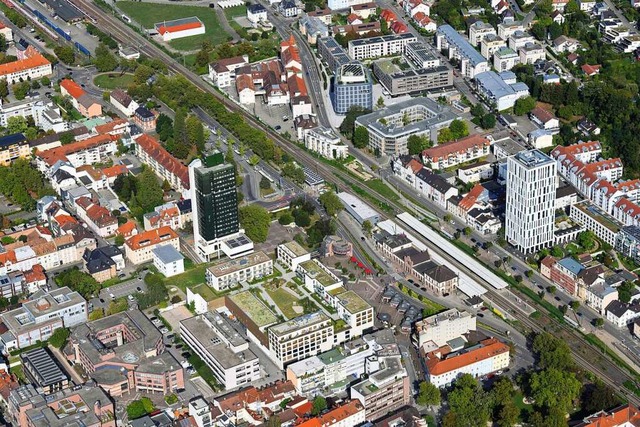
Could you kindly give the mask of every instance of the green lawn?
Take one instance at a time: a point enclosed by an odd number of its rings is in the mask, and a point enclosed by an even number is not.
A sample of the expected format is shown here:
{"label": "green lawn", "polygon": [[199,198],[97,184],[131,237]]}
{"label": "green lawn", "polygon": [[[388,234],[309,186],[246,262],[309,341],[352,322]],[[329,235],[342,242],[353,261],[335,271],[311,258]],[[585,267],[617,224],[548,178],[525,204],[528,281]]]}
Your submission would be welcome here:
{"label": "green lawn", "polygon": [[103,89],[112,90],[117,88],[121,88],[125,89],[134,82],[134,76],[131,74],[109,73],[111,74],[102,74],[95,77],[94,82],[95,85]]}
{"label": "green lawn", "polygon": [[211,41],[214,46],[227,41],[229,36],[222,28],[213,9],[205,7],[163,4],[161,5],[150,3],[126,1],[118,1],[117,6],[132,19],[146,28],[151,29],[156,23],[188,17],[197,16],[205,25],[206,33],[202,35],[193,36],[175,40],[168,43],[174,48],[180,50],[195,50],[199,49],[203,41],[207,40]]}
{"label": "green lawn", "polygon": [[392,189],[379,179],[376,178],[365,182],[365,186],[366,185],[373,190],[392,201],[398,201],[399,197]]}
{"label": "green lawn", "polygon": [[246,13],[247,9],[245,5],[239,5],[241,6],[237,6],[224,9],[224,13],[230,23],[233,19],[234,18],[239,17],[246,16]]}
{"label": "green lawn", "polygon": [[274,291],[267,291],[270,297],[271,297],[287,319],[290,319],[301,315],[303,313],[298,313],[294,311],[293,306],[298,300],[297,298],[283,288],[280,288]]}
{"label": "green lawn", "polygon": [[182,290],[186,295],[186,288],[189,287],[190,288],[196,285],[206,282],[205,275],[206,268],[210,265],[207,264],[201,264],[181,274],[166,279],[165,284],[169,287],[174,286]]}

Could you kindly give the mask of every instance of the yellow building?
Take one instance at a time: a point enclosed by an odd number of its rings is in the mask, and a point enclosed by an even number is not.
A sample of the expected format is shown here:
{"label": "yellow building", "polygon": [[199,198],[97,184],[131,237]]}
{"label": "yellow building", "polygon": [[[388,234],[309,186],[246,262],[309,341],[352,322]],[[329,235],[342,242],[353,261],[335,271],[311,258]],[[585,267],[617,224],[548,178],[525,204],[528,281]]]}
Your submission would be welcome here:
{"label": "yellow building", "polygon": [[17,133],[0,138],[0,165],[5,166],[9,165],[13,161],[19,158],[29,158],[31,153],[29,145],[25,137],[22,133]]}

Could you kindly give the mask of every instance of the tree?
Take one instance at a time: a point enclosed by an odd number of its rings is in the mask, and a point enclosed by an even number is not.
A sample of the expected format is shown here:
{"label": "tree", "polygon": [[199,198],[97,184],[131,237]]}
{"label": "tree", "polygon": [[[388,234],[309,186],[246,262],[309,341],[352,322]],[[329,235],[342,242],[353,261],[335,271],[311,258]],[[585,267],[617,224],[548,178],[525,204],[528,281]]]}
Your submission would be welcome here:
{"label": "tree", "polygon": [[139,400],[133,400],[126,408],[128,419],[135,419],[140,418],[154,411],[155,407],[153,403],[149,398],[144,397]]}
{"label": "tree", "polygon": [[546,332],[538,334],[534,339],[533,344],[533,350],[539,361],[539,366],[543,369],[551,368],[559,370],[565,370],[570,368],[574,365],[572,358],[571,353],[566,341],[561,340]]}
{"label": "tree", "polygon": [[186,129],[187,137],[189,144],[197,147],[199,151],[204,150],[205,137],[204,136],[204,128],[202,123],[196,116],[190,115],[186,120],[185,125]]}
{"label": "tree", "polygon": [[516,425],[517,422],[520,415],[520,410],[512,401],[508,401],[500,407],[497,414],[496,421],[498,427],[510,427]]}
{"label": "tree", "polygon": [[284,212],[286,213],[281,214],[279,218],[278,217],[278,222],[282,225],[287,225],[291,224],[294,220],[294,217],[288,212]]}
{"label": "tree", "polygon": [[97,308],[99,309],[94,309],[89,315],[88,317],[89,321],[99,320],[100,319],[104,317],[104,312],[103,308]]}
{"label": "tree", "polygon": [[311,223],[310,219],[310,215],[305,211],[301,210],[298,210],[294,211],[293,216],[295,220],[295,224],[300,227],[308,227]]}
{"label": "tree", "polygon": [[433,384],[425,381],[422,381],[419,385],[419,392],[415,402],[419,405],[436,405],[440,404],[441,398],[440,389]]}
{"label": "tree", "polygon": [[581,247],[587,251],[591,251],[595,247],[596,237],[594,233],[590,230],[586,230],[578,234],[577,238],[577,242]]}
{"label": "tree", "polygon": [[281,427],[282,423],[280,420],[278,415],[272,415],[267,421],[267,427]]}
{"label": "tree", "polygon": [[127,298],[123,297],[114,300],[110,302],[106,312],[107,316],[119,313],[127,310],[128,308],[128,303]]}
{"label": "tree", "polygon": [[414,135],[409,136],[407,143],[407,148],[410,155],[415,155],[420,154],[424,150],[428,148],[432,145],[431,141],[425,136]]}
{"label": "tree", "polygon": [[156,122],[156,132],[159,136],[159,138],[162,142],[166,142],[168,139],[173,137],[173,121],[170,117],[163,113],[158,115]]}
{"label": "tree", "polygon": [[139,205],[142,209],[143,213],[151,212],[157,206],[161,205],[163,202],[164,193],[154,172],[150,168],[146,168],[137,176],[136,191],[136,199]]}
{"label": "tree", "polygon": [[576,310],[579,308],[580,304],[580,302],[576,300],[572,301],[571,301],[569,305],[570,305],[571,309],[575,311]]}
{"label": "tree", "polygon": [[271,184],[269,180],[265,177],[263,176],[260,181],[259,186],[262,189],[266,190],[270,188],[271,188]]}
{"label": "tree", "polygon": [[56,283],[60,286],[66,286],[82,295],[85,299],[89,299],[98,293],[102,286],[90,275],[81,271],[76,267],[65,271],[58,274],[55,279]]}
{"label": "tree", "polygon": [[99,72],[104,72],[113,71],[118,65],[118,61],[105,44],[101,43],[96,47],[95,52],[94,64]]}
{"label": "tree", "polygon": [[385,105],[384,99],[381,95],[376,102],[376,107],[379,109],[383,108]]}
{"label": "tree", "polygon": [[343,205],[339,197],[332,191],[328,191],[319,196],[318,200],[323,207],[326,211],[328,215],[333,216],[337,215],[343,208]]}
{"label": "tree", "polygon": [[464,235],[466,236],[470,236],[472,233],[472,229],[469,227],[465,227],[463,230]]}
{"label": "tree", "polygon": [[252,166],[258,165],[261,160],[259,156],[255,154],[254,154],[248,159],[248,163]]}
{"label": "tree", "polygon": [[369,133],[365,127],[361,126],[357,126],[353,133],[353,141],[354,147],[359,148],[364,148],[368,146],[369,142]]}
{"label": "tree", "polygon": [[348,111],[343,121],[339,127],[340,132],[347,137],[351,138],[354,131],[355,120],[360,116],[372,112],[360,106],[352,106]]}
{"label": "tree", "polygon": [[12,89],[13,93],[16,98],[16,99],[21,100],[25,99],[26,96],[30,89],[30,83],[27,81],[25,81],[12,85]]}
{"label": "tree", "polygon": [[362,224],[362,231],[368,236],[370,236],[372,231],[373,227],[372,223],[368,220],[365,220]]}
{"label": "tree", "polygon": [[514,114],[521,116],[527,114],[532,111],[536,104],[536,100],[530,96],[517,99],[514,106]]}
{"label": "tree", "polygon": [[325,410],[327,409],[327,403],[326,399],[322,396],[316,396],[312,402],[312,406],[311,415],[316,416],[320,414]]}
{"label": "tree", "polygon": [[449,129],[453,138],[452,139],[456,140],[464,137],[468,135],[469,131],[467,125],[464,121],[458,119],[454,119],[449,126]]}
{"label": "tree", "polygon": [[0,98],[4,99],[5,98],[9,95],[9,90],[8,83],[6,79],[2,79],[4,80],[0,80]]}
{"label": "tree", "polygon": [[155,73],[155,70],[149,66],[144,64],[140,64],[136,69],[134,73],[134,82],[137,84],[141,84],[146,83],[148,79],[152,77]]}
{"label": "tree", "polygon": [[484,116],[486,114],[486,110],[485,109],[481,103],[477,103],[471,107],[470,112],[472,116],[480,118]]}
{"label": "tree", "polygon": [[252,241],[261,243],[266,241],[270,225],[271,219],[267,210],[263,207],[256,204],[244,206],[239,210],[240,222],[247,235]]}
{"label": "tree", "polygon": [[620,404],[620,402],[615,393],[617,392],[597,378],[595,383],[586,385],[581,398],[581,408],[587,413],[595,413],[602,410],[608,410]]}
{"label": "tree", "polygon": [[560,257],[564,256],[564,251],[558,246],[554,246],[551,251],[551,255],[556,258],[560,258]]}
{"label": "tree", "polygon": [[59,45],[54,48],[54,53],[60,61],[68,65],[74,64],[75,60],[75,54],[74,50],[71,46],[65,45]]}
{"label": "tree", "polygon": [[484,129],[491,129],[495,127],[496,125],[496,118],[494,114],[487,114],[482,117],[481,122],[481,127]]}
{"label": "tree", "polygon": [[632,294],[636,287],[632,282],[624,282],[617,288],[618,292],[618,298],[620,302],[626,303],[630,302]]}
{"label": "tree", "polygon": [[27,121],[25,117],[21,116],[12,116],[7,119],[7,130],[9,134],[21,133],[25,133],[27,131],[28,127]]}
{"label": "tree", "polygon": [[293,163],[286,163],[282,168],[282,176],[290,178],[294,182],[298,184],[304,183],[305,177],[303,169],[297,166]]}
{"label": "tree", "polygon": [[602,327],[604,324],[604,319],[602,318],[595,318],[593,322],[595,327]]}
{"label": "tree", "polygon": [[438,135],[438,143],[443,143],[451,141],[454,139],[452,134],[449,128],[443,128],[439,130]]}
{"label": "tree", "polygon": [[117,246],[121,246],[124,244],[125,240],[124,236],[121,234],[117,234],[115,238],[114,243]]}
{"label": "tree", "polygon": [[573,373],[552,368],[548,368],[538,372],[534,372],[529,379],[529,386],[531,393],[531,397],[536,401],[536,405],[542,408],[554,408],[565,414],[572,408],[572,404],[574,400],[578,395],[581,387],[580,381],[576,379]]}
{"label": "tree", "polygon": [[489,416],[489,400],[486,392],[480,386],[476,379],[468,374],[464,374],[454,382],[453,389],[448,396],[450,411],[455,415],[451,417],[456,421],[451,426],[477,427],[486,426]]}
{"label": "tree", "polygon": [[[40,89],[41,87],[41,85],[39,81],[37,80],[32,80],[31,84],[31,88],[35,90]],[[0,36],[1,37],[2,37],[1,33]]]}
{"label": "tree", "polygon": [[64,347],[70,335],[70,330],[67,328],[57,328],[53,333],[48,340],[49,344],[56,348],[61,349]]}

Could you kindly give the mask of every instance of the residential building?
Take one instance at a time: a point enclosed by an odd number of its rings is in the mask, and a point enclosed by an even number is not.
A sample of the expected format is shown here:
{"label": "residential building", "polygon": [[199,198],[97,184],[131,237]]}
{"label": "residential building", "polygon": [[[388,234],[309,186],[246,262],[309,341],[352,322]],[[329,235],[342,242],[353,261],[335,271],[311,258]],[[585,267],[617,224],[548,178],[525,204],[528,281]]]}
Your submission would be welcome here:
{"label": "residential building", "polygon": [[254,294],[247,290],[231,295],[224,296],[224,305],[246,328],[247,337],[262,348],[269,348],[268,328],[276,324],[280,321],[274,312],[263,302],[257,298]]}
{"label": "residential building", "polygon": [[304,133],[305,144],[306,148],[323,156],[324,157],[332,160],[343,159],[348,156],[348,146],[343,143],[339,135],[331,128],[321,126],[307,130]]}
{"label": "residential building", "polygon": [[182,367],[170,353],[165,351],[162,334],[140,310],[129,310],[92,321],[83,323],[73,330],[64,353],[70,362],[80,365],[90,378],[111,395],[116,397],[132,391],[165,394],[174,393],[177,389],[184,388],[184,373]]}
{"label": "residential building", "polygon": [[193,417],[197,427],[213,427],[212,420],[212,413],[213,405],[212,405],[202,397],[196,397],[189,401],[188,408],[190,417]]}
{"label": "residential building", "polygon": [[347,427],[361,425],[366,422],[366,412],[361,403],[357,400],[352,400],[350,401],[330,410],[326,413],[307,420],[298,425],[301,427],[309,427],[330,425],[336,427]]}
{"label": "residential building", "polygon": [[310,253],[294,240],[292,240],[281,244],[276,247],[276,258],[288,269],[295,272],[299,264],[303,262],[308,261],[311,259]]}
{"label": "residential building", "polygon": [[85,222],[90,229],[100,237],[107,237],[114,234],[118,226],[118,220],[108,209],[95,202],[87,197],[81,197],[75,200],[74,206],[77,214],[80,219]]}
{"label": "residential building", "polygon": [[546,148],[553,146],[553,139],[554,131],[549,130],[545,129],[536,129],[528,134],[528,141],[530,145],[537,149],[541,149]]}
{"label": "residential building", "polygon": [[307,42],[311,45],[317,45],[318,41],[322,38],[327,38],[329,35],[329,30],[327,25],[324,20],[318,17],[314,17],[307,14],[300,19],[299,24],[299,28],[301,33],[307,37]]}
{"label": "residential building", "polygon": [[259,251],[247,255],[233,260],[225,260],[212,266],[207,268],[205,275],[207,284],[212,287],[217,291],[224,291],[234,287],[244,282],[249,282],[273,274],[273,260],[263,252]]}
{"label": "residential building", "polygon": [[235,72],[237,68],[248,65],[249,64],[248,55],[243,55],[243,56],[221,59],[213,63],[209,64],[209,77],[220,90],[231,86],[232,81],[235,79]]}
{"label": "residential building", "polygon": [[615,247],[616,251],[620,252],[624,256],[628,257],[636,261],[640,259],[640,227],[636,226],[625,226],[620,229],[620,232],[616,234]]}
{"label": "residential building", "polygon": [[107,134],[105,135],[98,135],[57,147],[44,150],[36,149],[35,157],[36,165],[40,171],[49,176],[52,167],[58,162],[68,162],[75,168],[87,165],[104,162],[111,155],[117,151],[117,137],[112,135]]}
{"label": "residential building", "polygon": [[157,229],[148,230],[133,236],[125,241],[124,245],[126,258],[133,264],[142,264],[153,260],[153,251],[157,246],[168,245],[172,246],[178,251],[180,250],[179,235],[169,227],[162,227]]}
{"label": "residential building", "polygon": [[253,27],[257,27],[264,23],[268,22],[267,12],[266,8],[260,4],[254,3],[247,6],[247,18]]}
{"label": "residential building", "polygon": [[370,374],[368,378],[350,387],[350,398],[359,400],[365,409],[365,415],[367,420],[375,420],[410,403],[411,394],[409,380],[405,369],[399,356],[385,357],[380,357],[372,356],[372,365],[377,365],[377,371]]}
{"label": "residential building", "polygon": [[553,40],[553,46],[555,51],[559,53],[565,53],[563,52],[571,53],[576,51],[580,47],[580,43],[576,40],[563,35]]}
{"label": "residential building", "polygon": [[444,169],[484,157],[490,153],[491,141],[487,138],[481,135],[471,135],[456,141],[436,145],[423,151],[421,155],[423,163],[432,169]]}
{"label": "residential building", "polygon": [[508,158],[507,169],[507,187],[505,221],[505,237],[508,242],[524,253],[536,252],[543,248],[553,244],[554,236],[556,172],[556,164],[550,157],[537,150],[529,150]]}
{"label": "residential building", "polygon": [[334,340],[334,329],[330,318],[321,311],[300,316],[283,323],[268,328],[268,346],[271,358],[281,370],[287,364],[330,350],[333,346]]}
{"label": "residential building", "polygon": [[150,132],[155,131],[156,125],[156,115],[150,110],[143,106],[139,106],[139,107],[135,109],[134,114],[131,120],[144,132]]}
{"label": "residential building", "polygon": [[102,115],[102,106],[93,99],[82,87],[70,79],[63,79],[60,83],[60,88],[62,96],[67,96],[71,98],[71,102],[74,108],[76,108],[84,117],[88,118],[97,117]]}
{"label": "residential building", "polygon": [[343,48],[336,41],[333,37],[323,37],[317,39],[317,46],[318,54],[327,66],[328,72],[332,73],[340,66],[351,62],[351,59]]}
{"label": "residential building", "polygon": [[45,98],[38,96],[33,96],[21,101],[6,103],[0,102],[0,125],[6,127],[10,117],[19,116],[26,118],[32,118],[36,126],[46,131],[64,132],[69,130],[70,124],[63,119],[60,114],[60,108],[51,101]]}
{"label": "residential building", "polygon": [[368,70],[364,65],[359,62],[350,62],[339,66],[336,69],[330,94],[334,109],[337,114],[346,114],[352,106],[358,106],[370,111],[373,105],[372,92],[372,80]]}
{"label": "residential building", "polygon": [[490,67],[486,59],[460,34],[450,25],[443,25],[437,28],[436,37],[436,48],[439,50],[448,50],[448,59],[454,59],[459,60],[461,72],[465,77],[472,79],[478,74],[484,72],[489,71]]}
{"label": "residential building", "polygon": [[417,69],[428,68],[434,68],[439,66],[442,64],[436,55],[426,46],[422,43],[418,42],[408,42],[405,47],[405,56]]}
{"label": "residential building", "polygon": [[[640,422],[640,410],[632,404],[626,404],[609,411],[602,410],[589,416],[585,417],[581,423],[576,425],[576,427],[602,427],[606,426],[617,427],[626,427]],[[581,6],[583,2],[580,2]]]}
{"label": "residential building", "polygon": [[421,97],[399,102],[376,111],[356,118],[355,127],[362,126],[366,128],[369,133],[369,146],[373,151],[392,156],[407,154],[407,139],[412,135],[425,136],[433,141],[437,140],[437,134],[439,130],[449,125],[457,116],[447,107],[425,97]]}
{"label": "residential building", "polygon": [[608,307],[611,302],[618,300],[618,291],[616,288],[604,283],[599,283],[586,288],[585,297],[585,304],[597,311],[600,315],[604,316],[606,307]]}
{"label": "residential building", "polygon": [[353,24],[347,25],[339,25],[331,27],[331,32],[334,37],[338,35],[355,34],[360,37],[367,36],[372,36],[377,37],[381,35],[381,27],[379,21],[375,21],[363,23],[355,23],[357,20]]}
{"label": "residential building", "polygon": [[99,282],[103,282],[117,276],[118,272],[124,270],[125,264],[122,252],[115,246],[108,245],[100,247],[93,250],[89,250],[85,251],[83,258],[85,262],[86,271],[95,279]]}
{"label": "residential building", "polygon": [[413,342],[419,349],[430,343],[438,347],[442,347],[449,341],[476,329],[476,316],[470,312],[464,311],[460,311],[456,308],[452,308],[441,313],[427,317],[415,323],[414,328]]}
{"label": "residential building", "polygon": [[417,38],[412,33],[399,34],[359,39],[349,41],[348,48],[348,53],[351,58],[355,60],[359,60],[375,58],[397,54],[402,54],[407,43],[416,42]]}
{"label": "residential building", "polygon": [[438,66],[430,68],[426,68],[402,70],[389,59],[381,59],[373,63],[373,72],[376,77],[388,92],[392,95],[399,95],[426,91],[433,92],[453,86],[453,71],[445,66]]}
{"label": "residential building", "polygon": [[168,226],[175,230],[182,228],[190,219],[190,215],[186,215],[181,212],[177,203],[173,202],[170,202],[156,207],[154,211],[143,215],[144,229],[147,230],[153,229],[165,226]]}
{"label": "residential building", "polygon": [[415,188],[427,198],[445,210],[447,207],[447,201],[452,197],[458,195],[458,189],[439,175],[432,172],[428,169],[423,167],[416,173]]}
{"label": "residential building", "polygon": [[180,321],[180,335],[185,342],[206,364],[211,370],[216,379],[227,391],[260,380],[261,376],[259,360],[255,353],[251,351],[248,340],[237,332],[233,323],[225,316],[216,312],[206,312],[206,313]]}
{"label": "residential building", "polygon": [[518,49],[520,60],[519,62],[523,64],[533,64],[541,60],[545,60],[546,56],[544,48],[538,43],[527,43]]}
{"label": "residential building", "polygon": [[153,263],[157,270],[166,277],[171,277],[180,274],[184,272],[184,257],[173,245],[161,245],[156,247],[152,250],[153,258]]}
{"label": "residential building", "polygon": [[279,12],[286,18],[291,18],[297,16],[299,12],[299,10],[294,0],[284,0],[280,2],[278,8]]}
{"label": "residential building", "polygon": [[28,142],[22,133],[8,135],[0,138],[0,165],[4,166],[8,166],[15,160],[19,158],[29,158],[31,155],[31,150]]}
{"label": "residential building", "polygon": [[525,29],[522,22],[518,21],[514,21],[512,22],[504,22],[497,25],[498,32],[498,36],[505,40],[508,40],[512,34],[518,31],[524,31]]}
{"label": "residential building", "polygon": [[475,75],[475,81],[477,90],[488,102],[495,103],[497,111],[501,111],[512,108],[517,100],[524,97],[529,96],[529,88],[523,82],[516,82],[515,74],[511,73],[502,73],[498,74],[492,71],[488,71]]}
{"label": "residential building", "polygon": [[16,427],[67,427],[71,422],[88,427],[116,427],[116,417],[115,406],[107,392],[99,387],[93,387],[83,386],[59,391],[48,396],[44,396],[36,391],[32,384],[27,384],[12,390],[9,395],[7,415]]}
{"label": "residential building", "polygon": [[487,35],[480,41],[480,45],[481,51],[482,56],[488,60],[492,57],[495,52],[502,48],[507,47],[507,42],[500,37],[496,35]]}
{"label": "residential building", "polygon": [[194,159],[189,166],[189,179],[191,191],[193,226],[196,252],[204,260],[209,260],[223,252],[230,258],[240,257],[253,252],[253,243],[243,234],[239,224],[237,195],[234,165],[225,163],[222,153],[217,152],[202,159]]}
{"label": "residential building", "polygon": [[489,35],[497,35],[496,30],[491,24],[486,23],[482,21],[477,21],[469,26],[469,41],[472,46],[477,47],[484,38]]}
{"label": "residential building", "polygon": [[610,302],[608,306],[605,309],[606,319],[618,328],[623,328],[633,322],[640,317],[640,305],[625,303],[615,300]]}
{"label": "residential building", "polygon": [[63,327],[69,328],[87,322],[87,305],[85,299],[76,292],[70,290],[67,286],[49,292],[39,291],[32,295],[30,300],[26,302],[19,308],[0,314],[0,318],[7,329],[0,337],[5,352],[28,347],[40,341],[46,341],[56,329]]}
{"label": "residential building", "polygon": [[559,260],[557,260],[552,257],[548,256],[541,261],[541,265],[545,265],[545,276],[558,285],[571,295],[577,295],[579,275],[585,268],[583,265],[574,259],[569,257]]}
{"label": "residential building", "polygon": [[608,244],[615,246],[616,242],[616,238],[621,229],[621,225],[618,220],[587,201],[572,204],[569,212],[571,219],[584,227],[585,229],[593,231],[596,236]]}
{"label": "residential building", "polygon": [[506,369],[509,365],[509,346],[493,338],[482,341],[471,347],[456,351],[448,345],[442,347],[427,354],[425,363],[428,372],[427,377],[429,382],[440,388],[448,386],[463,374],[469,374],[477,378]]}
{"label": "residential building", "polygon": [[492,178],[494,174],[494,170],[493,165],[485,161],[480,162],[471,164],[467,166],[460,167],[457,172],[457,178],[466,184],[473,183],[486,180]]}
{"label": "residential building", "polygon": [[10,85],[15,84],[21,81],[39,79],[43,77],[52,75],[52,66],[49,60],[48,60],[34,49],[35,52],[30,53],[28,57],[4,64],[0,65],[0,79],[5,79]]}
{"label": "residential building", "polygon": [[135,152],[140,161],[150,167],[160,178],[169,182],[172,188],[184,195],[187,194],[190,187],[189,178],[189,173],[187,167],[174,157],[162,146],[158,140],[148,135],[144,134],[135,139]]}
{"label": "residential building", "polygon": [[55,359],[46,348],[37,348],[20,354],[24,373],[31,382],[33,384],[46,395],[69,388],[70,384],[68,375],[62,370]]}
{"label": "residential building", "polygon": [[127,117],[130,117],[134,115],[135,111],[139,106],[126,92],[121,89],[116,89],[110,92],[110,103],[119,111]]}
{"label": "residential building", "polygon": [[507,47],[503,47],[494,52],[493,65],[495,69],[499,72],[508,71],[512,69],[516,65],[520,62],[520,58],[518,54],[512,49]]}
{"label": "residential building", "polygon": [[550,112],[540,107],[536,107],[531,111],[530,116],[531,120],[537,125],[543,129],[553,131],[559,129],[559,120]]}
{"label": "residential building", "polygon": [[352,7],[357,5],[370,3],[366,0],[331,0],[327,3],[327,7],[333,11],[346,9],[350,9]]}

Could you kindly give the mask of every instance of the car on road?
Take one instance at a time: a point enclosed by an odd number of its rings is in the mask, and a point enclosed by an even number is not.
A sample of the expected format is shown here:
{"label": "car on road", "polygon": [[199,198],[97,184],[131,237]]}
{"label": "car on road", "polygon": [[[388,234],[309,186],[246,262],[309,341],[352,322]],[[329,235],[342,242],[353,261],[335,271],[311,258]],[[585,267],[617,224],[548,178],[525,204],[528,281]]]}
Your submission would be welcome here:
{"label": "car on road", "polygon": [[554,299],[559,302],[561,301],[560,297],[556,296]]}
{"label": "car on road", "polygon": [[180,353],[182,354],[180,355],[186,359],[187,359],[192,356],[191,355],[190,353],[185,351],[186,352]]}
{"label": "car on road", "polygon": [[279,125],[278,125],[273,128],[276,130],[281,130],[281,126]]}
{"label": "car on road", "polygon": [[142,292],[142,291],[141,287],[136,287],[136,291],[138,292]]}
{"label": "car on road", "polygon": [[135,301],[135,297],[134,296],[130,294],[129,296],[128,294],[128,300],[132,302]]}
{"label": "car on road", "polygon": [[158,330],[163,334],[165,334],[169,332],[169,329],[165,327],[162,327]]}
{"label": "car on road", "polygon": [[126,276],[124,273],[120,273],[119,275],[118,273],[118,278],[122,279],[123,278],[127,277]]}

